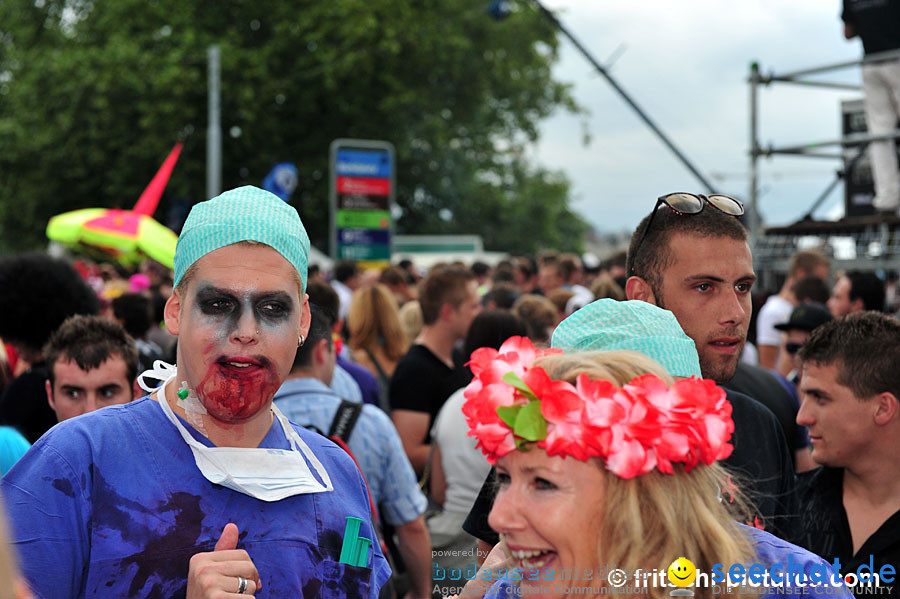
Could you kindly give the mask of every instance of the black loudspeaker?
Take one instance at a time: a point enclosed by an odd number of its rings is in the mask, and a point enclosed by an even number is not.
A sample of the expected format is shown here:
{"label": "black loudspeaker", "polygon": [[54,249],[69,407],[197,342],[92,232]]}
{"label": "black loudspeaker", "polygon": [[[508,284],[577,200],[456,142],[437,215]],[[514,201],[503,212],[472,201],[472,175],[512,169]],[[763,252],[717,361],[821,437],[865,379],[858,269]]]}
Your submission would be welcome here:
{"label": "black loudspeaker", "polygon": [[[875,193],[874,185],[868,152],[864,152],[851,169],[850,164],[859,151],[859,146],[845,146],[842,152],[844,157],[845,189],[844,199],[845,203],[845,217],[873,215],[875,211],[872,203]],[[841,108],[842,135],[867,132],[863,99],[841,101]]]}
{"label": "black loudspeaker", "polygon": [[[872,204],[874,196],[874,184],[867,150],[861,156],[851,168],[851,162],[860,150],[859,146],[844,146],[843,151],[845,192],[844,197],[846,217],[871,215],[875,212]],[[846,100],[841,102],[841,119],[843,136],[856,133],[865,133],[867,129],[862,98],[857,100]]]}

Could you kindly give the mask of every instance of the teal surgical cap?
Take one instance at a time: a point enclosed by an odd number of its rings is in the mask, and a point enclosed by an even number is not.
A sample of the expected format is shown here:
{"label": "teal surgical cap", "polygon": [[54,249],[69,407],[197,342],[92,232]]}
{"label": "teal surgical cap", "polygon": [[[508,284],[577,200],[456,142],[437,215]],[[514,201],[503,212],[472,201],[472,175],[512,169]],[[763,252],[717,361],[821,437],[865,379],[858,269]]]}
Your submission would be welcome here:
{"label": "teal surgical cap", "polygon": [[308,257],[310,246],[309,239],[297,211],[274,194],[252,186],[244,186],[224,193],[212,199],[195,205],[188,216],[178,240],[174,261],[175,272],[174,285],[178,285],[188,268],[203,256],[217,249],[243,241],[253,241],[265,244],[276,250],[295,267],[301,278],[304,294],[306,289]]}
{"label": "teal surgical cap", "polygon": [[641,353],[659,362],[671,375],[680,377],[701,376],[698,354],[693,340],[684,333],[673,313],[643,301],[618,301],[611,299],[602,299],[593,302],[575,312],[558,325],[552,337],[551,346],[567,352],[586,351],[629,350]]}

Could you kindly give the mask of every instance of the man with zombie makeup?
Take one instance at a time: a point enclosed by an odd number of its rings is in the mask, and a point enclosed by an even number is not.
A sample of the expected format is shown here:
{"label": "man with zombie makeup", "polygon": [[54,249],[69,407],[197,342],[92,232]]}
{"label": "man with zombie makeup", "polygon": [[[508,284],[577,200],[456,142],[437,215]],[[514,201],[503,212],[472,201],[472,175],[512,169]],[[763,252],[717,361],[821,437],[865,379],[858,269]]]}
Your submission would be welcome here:
{"label": "man with zombie makeup", "polygon": [[274,394],[290,371],[296,350],[308,331],[310,314],[305,289],[309,240],[296,211],[272,194],[245,186],[193,207],[179,239],[175,260],[175,290],[164,311],[168,330],[178,336],[177,367],[159,368],[151,374],[165,382],[148,397],[61,423],[37,442],[1,482],[24,574],[39,597],[230,597],[245,594],[260,597],[375,597],[390,572],[376,542],[362,558],[363,566],[349,565],[341,559],[348,516],[362,520],[358,538],[376,539],[369,520],[369,503],[363,480],[348,454],[319,435],[291,424],[271,402]]}

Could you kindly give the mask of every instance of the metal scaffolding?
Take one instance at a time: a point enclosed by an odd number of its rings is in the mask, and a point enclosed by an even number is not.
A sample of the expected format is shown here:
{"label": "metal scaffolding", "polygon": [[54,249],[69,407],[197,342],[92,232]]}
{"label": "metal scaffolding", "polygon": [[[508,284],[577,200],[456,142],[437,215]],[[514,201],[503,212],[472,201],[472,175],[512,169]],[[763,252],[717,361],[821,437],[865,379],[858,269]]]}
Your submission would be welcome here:
{"label": "metal scaffolding", "polygon": [[[863,59],[843,62],[780,74],[762,74],[758,62],[751,63],[748,81],[750,112],[749,123],[750,159],[749,204],[751,216],[749,220],[750,239],[758,269],[785,271],[788,258],[798,248],[819,246],[830,255],[836,268],[900,269],[900,219],[893,217],[882,218],[872,217],[839,223],[825,223],[812,221],[812,213],[837,186],[846,173],[863,155],[870,142],[900,138],[900,128],[888,134],[850,134],[839,138],[792,145],[763,147],[758,138],[758,93],[760,86],[781,83],[832,89],[861,90],[861,86],[831,81],[809,80],[809,76],[861,65],[900,59],[900,50],[868,56]],[[790,155],[846,161],[846,168],[837,170],[835,179],[814,202],[801,221],[795,225],[761,232],[759,227],[758,194],[758,161],[760,157],[770,157],[777,155]],[[828,245],[831,238],[847,240],[841,251],[836,251]],[[855,154],[849,157],[840,149],[855,149]]]}

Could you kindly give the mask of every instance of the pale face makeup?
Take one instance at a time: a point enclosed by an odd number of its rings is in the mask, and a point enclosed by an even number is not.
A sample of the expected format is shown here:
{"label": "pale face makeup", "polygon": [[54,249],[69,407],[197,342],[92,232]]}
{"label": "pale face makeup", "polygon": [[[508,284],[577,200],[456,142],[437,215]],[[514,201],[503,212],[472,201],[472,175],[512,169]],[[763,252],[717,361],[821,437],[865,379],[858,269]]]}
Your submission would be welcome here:
{"label": "pale face makeup", "polygon": [[[255,290],[247,291],[216,287],[205,281],[198,281],[191,313],[212,332],[211,338],[215,341],[215,350],[209,354],[212,359],[203,378],[196,386],[197,395],[208,411],[224,421],[241,421],[256,413],[280,385],[278,366],[268,354],[253,345],[253,338],[259,340],[264,336],[274,339],[286,338],[295,346],[291,317],[299,308],[289,294],[280,291],[270,292]],[[242,340],[245,347],[235,347],[229,343],[231,339]]]}
{"label": "pale face makeup", "polygon": [[178,310],[171,318],[167,307],[167,324],[179,334],[178,357],[179,378],[184,377],[212,418],[222,423],[238,423],[246,421],[269,407],[273,396],[290,371],[298,344],[298,336],[308,329],[309,312],[306,296],[301,296],[294,267],[275,250],[267,246],[230,245],[214,251],[198,260],[195,272],[182,297],[175,300]]}

